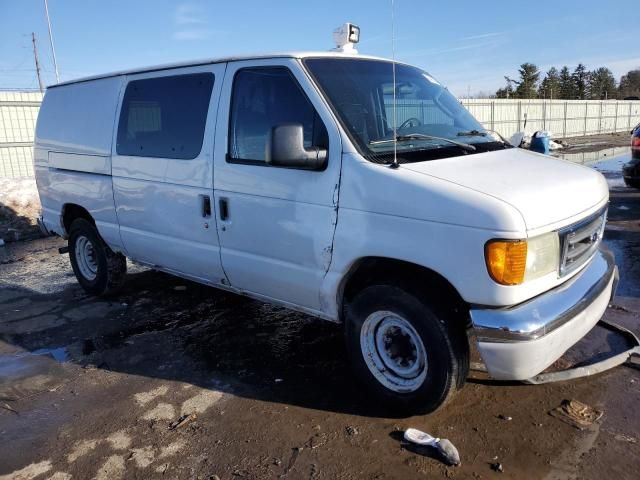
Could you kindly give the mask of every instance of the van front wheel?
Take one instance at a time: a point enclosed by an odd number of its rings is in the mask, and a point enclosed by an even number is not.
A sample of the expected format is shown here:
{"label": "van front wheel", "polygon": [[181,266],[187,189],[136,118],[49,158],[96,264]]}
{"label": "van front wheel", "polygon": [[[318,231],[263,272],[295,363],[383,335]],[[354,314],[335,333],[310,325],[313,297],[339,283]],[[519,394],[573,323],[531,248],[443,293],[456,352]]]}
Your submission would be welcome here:
{"label": "van front wheel", "polygon": [[121,254],[115,252],[103,241],[94,225],[85,219],[80,218],[73,221],[70,228],[68,241],[70,261],[76,278],[85,291],[92,294],[104,296],[113,294],[122,286],[126,273],[126,258]]}
{"label": "van front wheel", "polygon": [[469,356],[468,344],[465,333],[449,326],[427,303],[408,291],[391,285],[376,285],[362,289],[346,307],[345,336],[353,368],[357,377],[377,400],[396,411],[404,413],[430,413],[446,403],[463,383],[468,372]]}

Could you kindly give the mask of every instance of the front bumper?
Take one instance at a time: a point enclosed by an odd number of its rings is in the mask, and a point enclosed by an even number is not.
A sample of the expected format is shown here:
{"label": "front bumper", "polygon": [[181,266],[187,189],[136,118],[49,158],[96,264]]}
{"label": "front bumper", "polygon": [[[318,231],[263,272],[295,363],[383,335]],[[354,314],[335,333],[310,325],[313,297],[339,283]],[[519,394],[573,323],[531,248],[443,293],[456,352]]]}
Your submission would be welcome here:
{"label": "front bumper", "polygon": [[563,284],[537,297],[519,305],[502,309],[474,308],[470,312],[479,351],[488,372],[492,378],[500,380],[525,380],[535,376],[549,366],[592,329],[604,313],[614,292],[619,277],[613,254],[601,247],[584,270]]}

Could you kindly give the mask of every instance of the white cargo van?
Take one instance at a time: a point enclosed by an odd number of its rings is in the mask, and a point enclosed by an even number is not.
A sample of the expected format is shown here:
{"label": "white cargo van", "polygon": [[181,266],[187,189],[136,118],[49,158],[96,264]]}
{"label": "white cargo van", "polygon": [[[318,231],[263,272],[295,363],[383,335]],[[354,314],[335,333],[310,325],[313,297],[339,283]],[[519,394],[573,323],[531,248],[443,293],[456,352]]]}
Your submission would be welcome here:
{"label": "white cargo van", "polygon": [[490,375],[496,379],[527,380],[549,366],[599,321],[615,289],[617,271],[612,255],[601,248],[609,192],[604,177],[592,169],[515,148],[484,129],[447,90],[423,69],[344,51],[226,58],[121,72],[59,84],[48,89],[37,120],[35,167],[45,229],[68,239],[71,264],[82,288],[97,295],[111,294],[124,283],[126,259],[202,283],[285,306],[342,324],[356,375],[378,399],[404,409],[428,412],[443,404],[463,384],[469,370],[470,342],[475,342]]}

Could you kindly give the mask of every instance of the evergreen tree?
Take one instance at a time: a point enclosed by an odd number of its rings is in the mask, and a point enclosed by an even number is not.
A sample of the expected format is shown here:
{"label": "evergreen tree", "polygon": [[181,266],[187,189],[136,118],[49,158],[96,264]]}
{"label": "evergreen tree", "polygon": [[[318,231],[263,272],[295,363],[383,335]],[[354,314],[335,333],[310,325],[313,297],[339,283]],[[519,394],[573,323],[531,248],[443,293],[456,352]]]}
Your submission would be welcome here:
{"label": "evergreen tree", "polygon": [[515,93],[518,98],[537,98],[537,84],[539,79],[540,73],[537,66],[531,63],[523,63],[520,67],[519,71],[520,77]]}
{"label": "evergreen tree", "polygon": [[513,98],[514,96],[514,92],[512,87],[510,83],[509,83],[503,88],[498,89],[495,93],[495,97],[504,99]]}
{"label": "evergreen tree", "polygon": [[551,99],[560,97],[560,75],[558,71],[555,67],[551,67],[547,72],[545,77],[542,81],[538,89],[538,98],[547,98]]}
{"label": "evergreen tree", "polygon": [[588,76],[589,78],[588,72],[584,64],[580,63],[575,69],[572,75],[574,86],[574,92],[575,98],[582,100],[587,98]]}
{"label": "evergreen tree", "polygon": [[601,67],[589,73],[589,84],[588,86],[589,98],[594,99],[612,99],[616,98],[617,91],[615,78],[610,70],[605,67]]}
{"label": "evergreen tree", "polygon": [[619,97],[622,98],[633,96],[640,97],[640,69],[635,69],[622,76],[620,81],[619,90]]}
{"label": "evergreen tree", "polygon": [[563,66],[560,72],[559,77],[560,91],[559,98],[567,100],[575,99],[575,90],[573,80],[570,72],[568,66]]}
{"label": "evergreen tree", "polygon": [[630,97],[640,97],[640,68],[633,70],[622,76],[618,85],[610,69],[603,66],[592,71],[587,71],[586,66],[580,62],[572,73],[566,65],[559,70],[555,67],[551,67],[545,74],[543,80],[539,82],[540,73],[536,65],[529,63],[523,63],[518,70],[519,78],[515,80],[505,75],[506,86],[497,90],[495,94],[495,98],[540,98],[574,100],[596,99],[610,99]]}

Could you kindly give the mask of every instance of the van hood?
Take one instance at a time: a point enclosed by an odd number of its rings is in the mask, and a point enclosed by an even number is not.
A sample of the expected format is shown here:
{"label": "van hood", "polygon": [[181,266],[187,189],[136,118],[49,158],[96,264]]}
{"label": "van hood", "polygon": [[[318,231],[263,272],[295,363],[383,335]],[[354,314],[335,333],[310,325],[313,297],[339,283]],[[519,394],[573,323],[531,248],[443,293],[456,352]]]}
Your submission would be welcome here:
{"label": "van hood", "polygon": [[527,230],[535,230],[549,225],[560,226],[564,223],[571,223],[575,218],[608,200],[608,185],[603,176],[593,169],[552,157],[517,148],[502,150],[430,161],[402,164],[402,167],[417,173],[441,179],[491,196],[510,204],[522,214]]}

